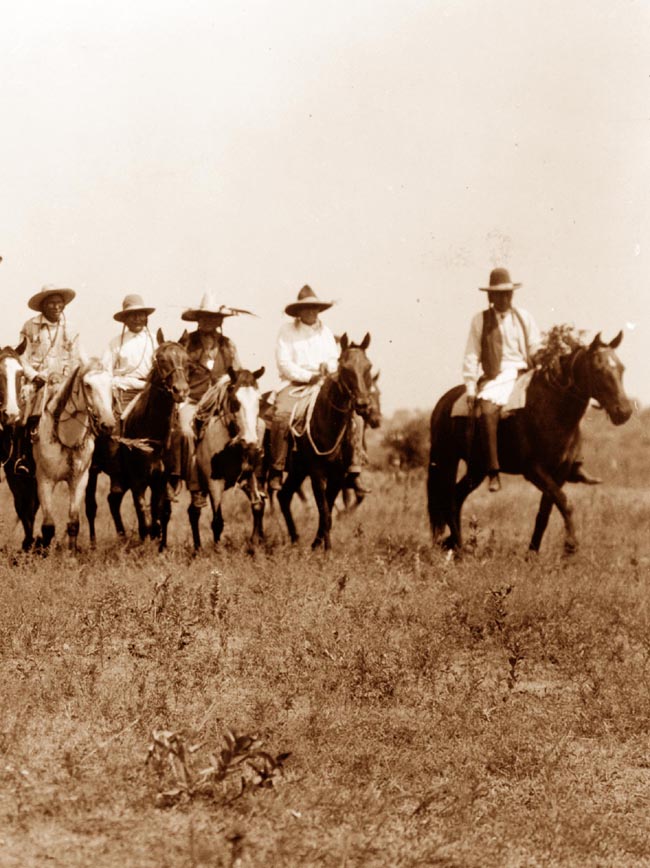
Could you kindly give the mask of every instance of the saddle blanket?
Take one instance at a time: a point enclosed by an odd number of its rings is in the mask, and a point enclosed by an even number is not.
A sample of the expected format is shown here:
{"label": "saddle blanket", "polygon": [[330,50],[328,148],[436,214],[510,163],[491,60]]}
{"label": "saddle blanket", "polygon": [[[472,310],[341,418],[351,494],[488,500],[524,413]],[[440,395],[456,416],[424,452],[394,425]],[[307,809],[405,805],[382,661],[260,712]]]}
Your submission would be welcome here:
{"label": "saddle blanket", "polygon": [[[524,407],[526,402],[527,389],[535,370],[530,370],[519,377],[515,382],[509,398],[507,402],[501,409],[500,414],[502,418]],[[451,411],[451,417],[464,416],[468,416],[467,397],[465,392],[456,400]]]}

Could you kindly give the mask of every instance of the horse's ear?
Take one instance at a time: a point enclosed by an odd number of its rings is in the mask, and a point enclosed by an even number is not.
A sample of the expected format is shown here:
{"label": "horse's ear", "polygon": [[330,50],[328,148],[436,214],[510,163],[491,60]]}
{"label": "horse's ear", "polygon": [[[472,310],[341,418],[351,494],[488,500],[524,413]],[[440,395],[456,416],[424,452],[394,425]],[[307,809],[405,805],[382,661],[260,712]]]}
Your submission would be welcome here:
{"label": "horse's ear", "polygon": [[340,343],[341,349],[344,353],[347,349],[349,344],[349,340],[346,332],[340,337]]}
{"label": "horse's ear", "polygon": [[601,331],[595,337],[590,345],[589,350],[590,352],[594,352],[602,345],[601,336]]}
{"label": "horse's ear", "polygon": [[227,372],[228,375],[230,379],[231,383],[235,383],[237,378],[237,374],[232,366],[229,366]]}
{"label": "horse's ear", "polygon": [[365,351],[369,346],[370,344],[371,338],[370,333],[366,333],[360,345],[360,348]]}
{"label": "horse's ear", "polygon": [[186,348],[189,342],[189,334],[186,328],[184,330],[181,336],[178,341],[179,344],[185,348]]}
{"label": "horse's ear", "polygon": [[261,366],[260,368],[253,372],[252,373],[253,377],[257,380],[258,380],[264,375],[265,371],[265,367]]}
{"label": "horse's ear", "polygon": [[376,374],[372,376],[372,382],[375,384],[377,384],[380,374],[380,371],[376,371],[378,372]]}
{"label": "horse's ear", "polygon": [[165,342],[165,340],[163,332],[161,328],[159,328],[156,334],[156,338],[158,345],[160,345]]}
{"label": "horse's ear", "polygon": [[619,346],[623,338],[623,331],[621,330],[609,344],[609,348],[615,349]]}
{"label": "horse's ear", "polygon": [[18,346],[16,346],[15,351],[18,356],[21,356],[24,352],[26,348],[27,342],[27,338],[23,337],[22,341],[20,342]]}

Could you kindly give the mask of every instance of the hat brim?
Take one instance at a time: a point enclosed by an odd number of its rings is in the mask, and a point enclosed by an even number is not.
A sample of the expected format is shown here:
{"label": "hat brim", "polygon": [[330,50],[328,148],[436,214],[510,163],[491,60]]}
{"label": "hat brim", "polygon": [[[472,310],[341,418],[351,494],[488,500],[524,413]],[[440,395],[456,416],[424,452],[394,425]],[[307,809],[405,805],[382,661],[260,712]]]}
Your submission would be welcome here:
{"label": "hat brim", "polygon": [[327,302],[316,300],[304,300],[291,303],[285,307],[285,313],[290,316],[294,317],[299,315],[302,310],[316,310],[318,313],[331,308],[334,302]]}
{"label": "hat brim", "polygon": [[507,284],[500,284],[492,286],[484,287],[479,287],[480,291],[490,292],[511,291],[520,288],[522,285],[522,283],[509,283]]}
{"label": "hat brim", "polygon": [[64,306],[68,304],[75,298],[76,294],[74,290],[66,288],[54,288],[52,289],[44,290],[31,297],[28,302],[28,307],[32,310],[39,312],[42,312],[42,306],[47,297],[54,295],[59,295],[63,298]]}
{"label": "hat brim", "polygon": [[210,316],[223,318],[235,315],[234,312],[219,310],[193,309],[188,309],[181,314],[181,319],[184,321],[198,321],[199,318],[205,316]]}
{"label": "hat brim", "polygon": [[127,309],[119,311],[113,315],[113,319],[119,322],[124,323],[130,314],[135,313],[143,313],[148,316],[155,312],[155,308],[151,307],[135,306]]}

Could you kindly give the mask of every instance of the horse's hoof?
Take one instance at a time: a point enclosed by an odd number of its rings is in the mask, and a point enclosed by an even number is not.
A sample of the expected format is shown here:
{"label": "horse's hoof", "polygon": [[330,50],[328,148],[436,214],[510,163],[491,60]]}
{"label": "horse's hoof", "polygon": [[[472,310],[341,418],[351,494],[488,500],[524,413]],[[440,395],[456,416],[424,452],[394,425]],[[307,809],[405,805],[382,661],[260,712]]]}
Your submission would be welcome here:
{"label": "horse's hoof", "polygon": [[577,552],[578,546],[576,542],[572,541],[566,541],[564,545],[564,555],[568,557],[573,555]]}

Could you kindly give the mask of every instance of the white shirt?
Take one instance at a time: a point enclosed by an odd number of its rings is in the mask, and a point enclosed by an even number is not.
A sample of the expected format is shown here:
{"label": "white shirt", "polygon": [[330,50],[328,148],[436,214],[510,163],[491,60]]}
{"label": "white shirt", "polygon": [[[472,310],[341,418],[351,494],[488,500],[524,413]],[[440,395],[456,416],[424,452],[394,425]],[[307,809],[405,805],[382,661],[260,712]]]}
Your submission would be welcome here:
{"label": "white shirt", "polygon": [[142,389],[152,366],[155,347],[151,334],[146,328],[136,334],[125,328],[121,334],[116,336],[111,340],[102,360],[103,366],[113,376],[113,386],[125,389]]}
{"label": "white shirt", "polygon": [[319,372],[320,365],[325,364],[329,373],[334,373],[338,366],[339,350],[332,331],[319,320],[312,326],[307,325],[297,318],[281,326],[276,345],[276,360],[280,378],[284,382],[307,383],[315,373]]}
{"label": "white shirt", "polygon": [[[497,312],[498,324],[502,339],[502,355],[500,373],[515,370],[526,370],[529,366],[526,351],[526,339],[519,318],[510,309],[502,314]],[[482,373],[480,362],[483,325],[483,311],[473,316],[465,352],[462,370],[468,396],[475,396],[477,383]],[[528,340],[528,348],[530,356],[534,355],[541,345],[541,337],[539,329],[532,317],[526,310],[516,307],[524,323]]]}

